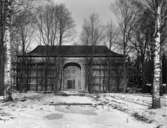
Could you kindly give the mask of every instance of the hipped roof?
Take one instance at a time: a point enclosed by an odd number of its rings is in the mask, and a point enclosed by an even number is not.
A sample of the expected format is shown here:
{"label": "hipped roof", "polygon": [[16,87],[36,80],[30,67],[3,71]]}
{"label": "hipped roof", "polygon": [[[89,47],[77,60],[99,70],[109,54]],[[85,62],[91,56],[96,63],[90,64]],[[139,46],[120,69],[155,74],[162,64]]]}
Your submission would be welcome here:
{"label": "hipped roof", "polygon": [[97,46],[93,46],[79,45],[80,46],[72,45],[55,46],[45,46],[39,45],[41,46],[38,46],[33,50],[26,55],[27,56],[44,57],[48,56],[53,57],[57,56],[66,57],[88,57],[94,55],[92,56],[99,57],[123,57],[123,55],[116,53],[110,50],[105,46],[101,45]]}

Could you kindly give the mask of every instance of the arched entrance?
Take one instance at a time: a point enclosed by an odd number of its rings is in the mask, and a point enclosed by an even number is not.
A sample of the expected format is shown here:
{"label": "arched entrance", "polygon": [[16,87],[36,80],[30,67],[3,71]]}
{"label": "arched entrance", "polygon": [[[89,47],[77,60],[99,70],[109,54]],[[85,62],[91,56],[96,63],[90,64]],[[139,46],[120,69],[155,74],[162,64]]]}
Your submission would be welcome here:
{"label": "arched entrance", "polygon": [[63,68],[63,85],[64,89],[80,90],[81,88],[81,66],[79,64],[70,62],[70,63],[65,64]]}

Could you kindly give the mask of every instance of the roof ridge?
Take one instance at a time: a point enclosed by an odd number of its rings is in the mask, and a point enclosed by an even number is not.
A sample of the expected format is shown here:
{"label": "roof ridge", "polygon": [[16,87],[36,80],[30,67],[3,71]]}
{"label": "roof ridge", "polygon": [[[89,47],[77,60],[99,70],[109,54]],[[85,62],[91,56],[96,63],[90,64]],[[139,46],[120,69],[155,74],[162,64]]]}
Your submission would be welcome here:
{"label": "roof ridge", "polygon": [[[61,45],[62,47],[71,46],[80,46],[78,47],[82,46],[80,47],[85,46],[91,47],[93,45]],[[52,45],[54,46],[47,45],[38,45],[37,47],[43,46],[42,47],[48,46],[51,47],[55,47],[55,46],[58,47],[60,45]],[[100,47],[98,46],[103,47],[108,47],[105,45],[95,45],[95,47],[97,46]]]}

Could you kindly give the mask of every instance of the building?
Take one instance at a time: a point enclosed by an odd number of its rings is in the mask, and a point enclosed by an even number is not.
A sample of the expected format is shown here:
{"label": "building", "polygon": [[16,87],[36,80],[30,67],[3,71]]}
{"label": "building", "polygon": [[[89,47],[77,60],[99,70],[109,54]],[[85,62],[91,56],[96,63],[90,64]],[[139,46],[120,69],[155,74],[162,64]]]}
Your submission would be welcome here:
{"label": "building", "polygon": [[124,56],[111,51],[105,46],[80,46],[69,45],[65,46],[38,46],[33,50],[25,55],[19,55],[17,58],[17,64],[16,69],[17,73],[16,78],[16,86],[18,90],[23,91],[27,90],[44,91],[48,91],[71,90],[83,91],[96,92],[106,92],[121,91],[124,84],[127,84],[124,79],[123,74],[123,70]]}

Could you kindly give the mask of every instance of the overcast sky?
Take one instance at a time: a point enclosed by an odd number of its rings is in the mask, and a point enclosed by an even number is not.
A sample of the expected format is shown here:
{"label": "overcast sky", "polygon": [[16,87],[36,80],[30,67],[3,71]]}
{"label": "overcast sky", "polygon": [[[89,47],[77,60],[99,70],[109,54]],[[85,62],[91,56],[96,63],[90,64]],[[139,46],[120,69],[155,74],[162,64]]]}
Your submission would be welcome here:
{"label": "overcast sky", "polygon": [[89,17],[91,13],[95,13],[99,14],[100,18],[101,21],[105,24],[109,23],[110,21],[115,19],[110,8],[111,3],[112,3],[116,0],[52,0],[56,3],[64,3],[69,10],[72,14],[72,16],[76,24],[76,30],[78,34],[76,40],[77,41],[78,41],[83,23],[84,19]]}

